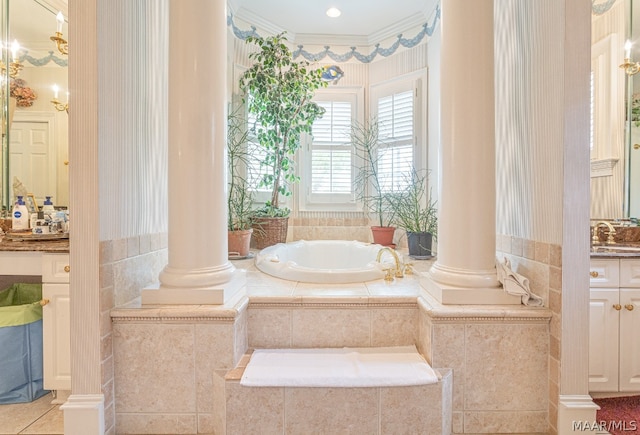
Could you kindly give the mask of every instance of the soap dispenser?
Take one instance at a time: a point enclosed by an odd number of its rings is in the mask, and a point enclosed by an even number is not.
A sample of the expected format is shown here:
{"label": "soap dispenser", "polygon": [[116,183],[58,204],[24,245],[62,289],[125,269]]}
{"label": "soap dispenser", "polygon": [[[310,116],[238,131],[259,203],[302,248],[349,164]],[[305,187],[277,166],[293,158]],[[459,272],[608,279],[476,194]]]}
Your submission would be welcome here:
{"label": "soap dispenser", "polygon": [[29,223],[30,223],[28,210],[23,200],[23,196],[18,196],[12,212],[12,230],[24,230],[29,229]]}
{"label": "soap dispenser", "polygon": [[55,215],[55,210],[53,204],[51,200],[51,196],[46,196],[44,201],[42,210],[44,214],[44,219],[52,221],[54,219]]}

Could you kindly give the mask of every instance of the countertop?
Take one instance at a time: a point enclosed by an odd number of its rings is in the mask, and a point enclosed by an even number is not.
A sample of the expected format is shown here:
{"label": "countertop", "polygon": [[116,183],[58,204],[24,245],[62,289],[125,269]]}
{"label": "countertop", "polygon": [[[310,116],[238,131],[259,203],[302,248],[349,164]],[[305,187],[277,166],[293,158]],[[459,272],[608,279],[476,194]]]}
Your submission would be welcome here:
{"label": "countertop", "polygon": [[0,236],[0,251],[36,251],[41,252],[64,253],[69,253],[69,239],[51,240],[23,240],[19,241],[7,240],[4,237]]}
{"label": "countertop", "polygon": [[640,244],[614,244],[612,245],[601,245],[591,246],[590,254],[591,258],[640,258]]}

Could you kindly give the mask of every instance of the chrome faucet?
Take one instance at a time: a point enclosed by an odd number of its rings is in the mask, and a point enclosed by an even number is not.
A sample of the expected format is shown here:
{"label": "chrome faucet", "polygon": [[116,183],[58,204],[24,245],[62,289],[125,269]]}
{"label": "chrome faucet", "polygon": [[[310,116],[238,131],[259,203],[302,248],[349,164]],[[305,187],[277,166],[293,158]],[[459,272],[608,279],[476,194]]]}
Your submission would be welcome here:
{"label": "chrome faucet", "polygon": [[600,243],[599,239],[598,230],[600,226],[604,225],[609,229],[608,237],[606,243],[609,244],[616,244],[614,237],[616,233],[615,229],[611,223],[606,221],[598,221],[594,226],[593,234],[592,239],[592,244],[596,244]]}
{"label": "chrome faucet", "polygon": [[382,247],[378,252],[377,256],[376,261],[380,263],[382,256],[385,252],[389,252],[393,256],[395,264],[395,269],[388,269],[385,278],[386,281],[390,281],[393,280],[393,277],[400,278],[404,277],[403,268],[399,257],[395,250],[388,247]]}

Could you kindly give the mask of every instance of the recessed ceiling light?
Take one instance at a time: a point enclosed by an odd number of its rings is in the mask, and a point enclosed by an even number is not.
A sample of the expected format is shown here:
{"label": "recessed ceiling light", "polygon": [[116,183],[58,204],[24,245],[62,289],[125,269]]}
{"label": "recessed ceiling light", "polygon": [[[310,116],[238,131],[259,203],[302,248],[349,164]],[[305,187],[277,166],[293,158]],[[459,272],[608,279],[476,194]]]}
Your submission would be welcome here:
{"label": "recessed ceiling light", "polygon": [[333,18],[339,17],[341,15],[341,11],[333,6],[326,11],[326,15]]}

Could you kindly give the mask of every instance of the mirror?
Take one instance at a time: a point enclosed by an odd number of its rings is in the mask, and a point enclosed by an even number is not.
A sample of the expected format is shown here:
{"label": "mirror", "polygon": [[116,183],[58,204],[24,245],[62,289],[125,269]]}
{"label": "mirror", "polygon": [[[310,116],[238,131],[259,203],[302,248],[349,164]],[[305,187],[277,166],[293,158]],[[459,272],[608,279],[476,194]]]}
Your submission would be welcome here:
{"label": "mirror", "polygon": [[[640,74],[634,75],[627,75],[627,117],[628,121],[626,124],[627,132],[626,154],[628,158],[628,175],[626,188],[628,203],[628,217],[640,218]],[[636,61],[640,60],[640,1],[636,0],[628,0],[629,4],[627,8],[628,20],[628,39],[634,43],[631,47],[630,56],[631,61]]]}
{"label": "mirror", "polygon": [[[51,38],[59,28],[65,38],[68,34],[66,22],[58,23],[55,16],[60,10],[66,18],[66,3],[62,0],[3,0],[2,41],[18,41],[17,57],[23,67],[11,78],[11,66],[3,74],[2,164],[1,195],[3,210],[10,210],[14,201],[14,181],[19,180],[28,193],[33,193],[38,206],[42,206],[45,196],[51,196],[55,206],[67,207],[69,193],[68,170],[68,112],[62,107],[67,100],[68,82],[67,55],[60,52]],[[5,45],[2,52],[5,65],[11,64],[14,49]],[[56,109],[52,103],[55,95],[54,86],[58,86],[57,98],[63,104]]]}

